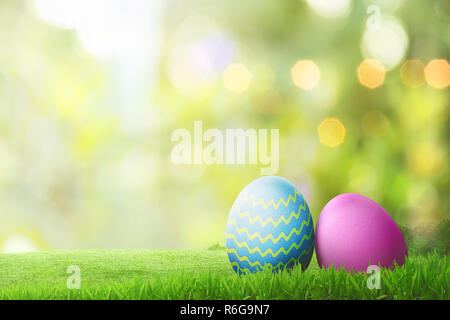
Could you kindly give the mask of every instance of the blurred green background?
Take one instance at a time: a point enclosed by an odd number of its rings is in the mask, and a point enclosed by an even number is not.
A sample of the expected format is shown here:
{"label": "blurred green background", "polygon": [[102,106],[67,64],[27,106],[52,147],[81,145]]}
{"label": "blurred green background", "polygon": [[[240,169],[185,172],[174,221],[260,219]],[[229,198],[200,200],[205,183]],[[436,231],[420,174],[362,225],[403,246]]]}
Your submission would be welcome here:
{"label": "blurred green background", "polygon": [[450,216],[448,159],[449,139],[449,106],[450,0],[432,0],[352,1],[348,0],[224,1],[200,0],[135,1],[113,0],[0,0],[0,252],[20,252],[44,249],[103,248],[206,248],[217,243],[223,244],[226,220],[234,199],[245,185],[260,175],[260,165],[174,165],[169,157],[172,149],[171,133],[180,127],[193,132],[193,120],[202,120],[204,128],[280,129],[280,175],[292,181],[304,195],[315,221],[326,203],[339,193],[354,192],[368,196],[382,205],[400,225],[411,227],[436,223]]}

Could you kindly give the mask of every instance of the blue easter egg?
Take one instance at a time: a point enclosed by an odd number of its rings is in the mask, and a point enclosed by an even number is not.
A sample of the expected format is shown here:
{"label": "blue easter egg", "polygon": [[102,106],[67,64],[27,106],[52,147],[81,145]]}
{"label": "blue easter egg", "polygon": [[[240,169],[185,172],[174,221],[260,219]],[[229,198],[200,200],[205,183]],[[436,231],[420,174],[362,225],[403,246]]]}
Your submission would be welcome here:
{"label": "blue easter egg", "polygon": [[226,230],[226,244],[228,256],[233,269],[239,274],[246,273],[254,273],[263,269],[270,269],[274,271],[290,268],[299,263],[304,271],[308,267],[314,250],[314,228],[312,218],[307,204],[303,197],[293,184],[284,178],[273,176],[266,176],[257,179],[246,186],[237,197],[233,205],[228,218]]}

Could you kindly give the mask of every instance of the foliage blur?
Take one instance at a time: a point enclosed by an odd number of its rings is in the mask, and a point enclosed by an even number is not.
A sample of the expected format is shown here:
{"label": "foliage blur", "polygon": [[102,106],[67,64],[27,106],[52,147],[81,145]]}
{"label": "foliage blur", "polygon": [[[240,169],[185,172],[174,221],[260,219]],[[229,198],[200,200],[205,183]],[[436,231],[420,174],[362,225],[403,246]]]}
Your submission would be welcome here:
{"label": "foliage blur", "polygon": [[408,249],[408,256],[426,255],[432,253],[436,253],[442,255],[448,255],[450,252],[450,219],[445,219],[438,223],[422,225],[411,228],[400,226],[400,229],[407,245]]}
{"label": "foliage blur", "polygon": [[[204,128],[280,129],[280,175],[294,182],[307,201],[315,221],[324,205],[337,194],[355,192],[368,196],[383,206],[400,225],[411,227],[438,222],[450,216],[448,157],[449,141],[448,59],[450,50],[450,0],[385,0],[255,1],[167,0],[155,1],[93,0],[0,0],[0,252],[15,252],[39,249],[102,248],[206,248],[216,243],[223,244],[226,219],[234,199],[245,185],[260,176],[260,165],[176,165],[171,162],[171,132],[183,127],[192,132],[194,120],[202,120]],[[317,67],[308,73],[293,66],[300,60]],[[376,72],[362,62],[366,59],[376,60],[384,69]],[[338,126],[320,129],[324,119],[337,119]],[[370,29],[369,17],[380,19],[380,28]],[[375,4],[381,14],[378,18],[368,8]],[[240,65],[233,73],[230,65]]]}

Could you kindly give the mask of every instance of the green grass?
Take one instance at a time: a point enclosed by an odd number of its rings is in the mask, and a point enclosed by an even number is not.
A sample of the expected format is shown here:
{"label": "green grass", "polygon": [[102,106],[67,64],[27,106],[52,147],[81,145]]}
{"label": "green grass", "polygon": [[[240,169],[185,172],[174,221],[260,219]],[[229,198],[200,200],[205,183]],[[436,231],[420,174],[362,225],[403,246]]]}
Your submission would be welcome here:
{"label": "green grass", "polygon": [[[352,274],[346,271],[324,270],[319,268],[314,257],[306,272],[301,272],[301,268],[296,268],[289,272],[278,273],[264,272],[242,277],[237,276],[230,267],[226,253],[222,250],[86,250],[82,251],[55,251],[18,254],[0,254],[0,299],[449,299],[449,283],[450,269],[447,255],[433,254],[410,257],[404,266],[382,271],[380,290],[369,290],[366,285],[367,274]],[[66,271],[69,265],[78,265],[81,270],[81,289],[68,290],[66,286],[68,275]]]}

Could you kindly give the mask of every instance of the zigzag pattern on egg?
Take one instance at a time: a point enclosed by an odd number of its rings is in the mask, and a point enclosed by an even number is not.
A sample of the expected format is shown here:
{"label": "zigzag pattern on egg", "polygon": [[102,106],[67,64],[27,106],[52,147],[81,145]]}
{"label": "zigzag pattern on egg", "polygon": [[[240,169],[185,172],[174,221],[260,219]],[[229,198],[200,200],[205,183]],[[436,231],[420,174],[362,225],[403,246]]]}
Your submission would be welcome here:
{"label": "zigzag pattern on egg", "polygon": [[291,200],[295,203],[297,199],[297,196],[300,196],[303,200],[303,198],[300,193],[296,190],[295,189],[294,195],[290,194],[289,195],[287,200],[284,200],[284,198],[280,198],[280,199],[276,204],[273,199],[272,199],[266,203],[265,204],[264,198],[260,198],[257,200],[255,200],[255,196],[253,195],[248,196],[244,195],[244,201],[246,202],[251,201],[254,207],[255,207],[260,204],[261,204],[264,209],[266,209],[271,205],[273,206],[276,211],[282,203],[286,208]]}
{"label": "zigzag pattern on egg", "polygon": [[[246,242],[239,243],[234,235],[230,235],[229,239],[230,238],[234,239],[236,244],[239,248],[246,247],[251,254],[255,252],[257,252],[263,257],[269,254],[270,254],[274,257],[278,256],[278,254],[282,252],[287,256],[292,248],[299,249],[301,246],[304,240],[310,240],[310,239],[312,235],[312,228],[311,231],[309,235],[304,235],[302,239],[298,245],[296,243],[292,243],[290,247],[286,250],[284,247],[280,247],[278,251],[274,252],[273,252],[271,248],[268,249],[264,252],[262,252],[260,248],[257,246],[253,248],[250,248]],[[227,252],[237,254],[236,250],[233,248],[229,249],[227,249]]]}
{"label": "zigzag pattern on egg", "polygon": [[[297,220],[298,219],[302,210],[306,210],[306,208],[304,204],[303,204],[299,206],[299,210],[296,214],[293,210],[290,215],[287,219],[283,216],[282,216],[276,221],[274,220],[272,216],[268,217],[264,222],[261,216],[257,216],[253,218],[252,217],[249,211],[241,212],[240,211],[239,205],[236,205],[236,210],[238,210],[238,214],[239,218],[242,218],[247,217],[249,220],[250,224],[254,224],[258,220],[263,227],[269,223],[272,223],[274,227],[276,227],[282,222],[284,222],[287,226],[291,220],[294,216]],[[237,221],[233,219],[232,221]]]}
{"label": "zigzag pattern on egg", "polygon": [[[313,252],[314,244],[314,230],[311,216],[307,205],[302,196],[293,185],[286,180],[278,177],[265,177],[256,180],[246,187],[237,198],[233,206],[228,219],[226,237],[227,252],[233,269],[238,273],[252,273],[266,268],[276,270],[290,268],[296,264],[301,264],[304,270],[308,266]],[[287,195],[274,199],[274,197],[269,199],[267,195],[279,196],[280,192]],[[261,189],[263,192],[250,193],[248,189]],[[266,183],[267,179],[273,179]]]}
{"label": "zigzag pattern on egg", "polygon": [[[293,234],[300,235],[303,228],[303,225],[309,226],[310,220],[311,222],[311,216],[307,221],[303,220],[301,227],[297,230],[295,227],[291,229],[291,231],[288,236],[283,232],[281,232],[277,238],[274,238],[272,234],[268,234],[266,237],[262,238],[259,232],[256,232],[252,234],[250,234],[247,227],[240,228],[238,227],[235,219],[232,219],[229,225],[233,225],[236,229],[236,232],[240,235],[244,233],[246,233],[249,239],[252,240],[255,238],[257,238],[263,243],[270,239],[275,244],[282,238],[287,241],[290,239]],[[237,243],[237,241],[236,236],[233,234],[227,234],[226,237],[235,239]]]}

